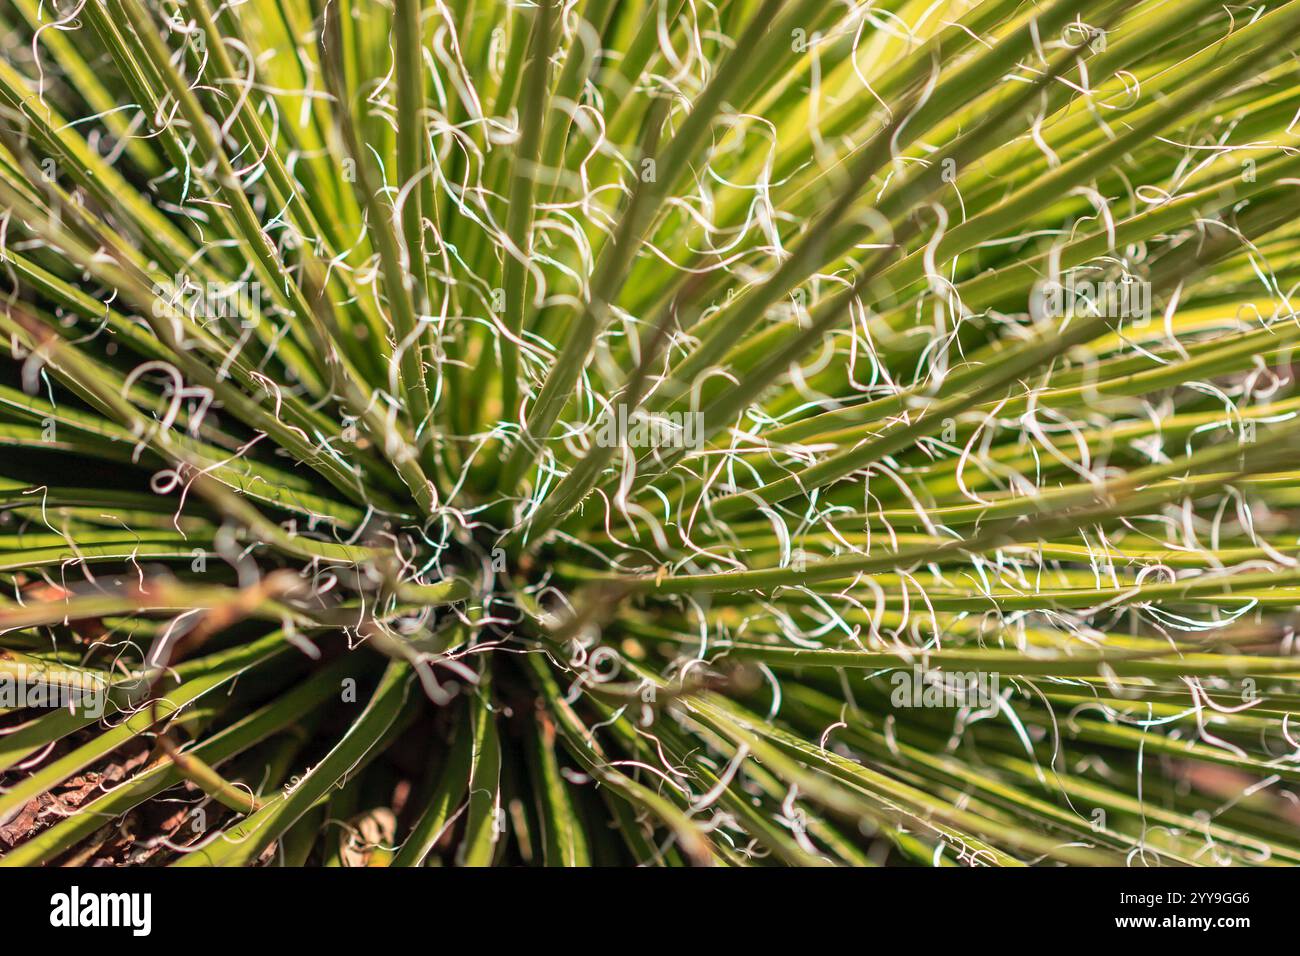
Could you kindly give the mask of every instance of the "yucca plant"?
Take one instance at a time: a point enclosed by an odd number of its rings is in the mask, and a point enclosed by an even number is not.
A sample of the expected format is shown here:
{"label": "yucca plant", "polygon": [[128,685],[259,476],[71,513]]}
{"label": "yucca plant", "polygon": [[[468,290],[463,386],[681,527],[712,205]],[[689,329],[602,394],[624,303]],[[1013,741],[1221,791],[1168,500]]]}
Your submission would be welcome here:
{"label": "yucca plant", "polygon": [[1300,274],[1300,89],[1295,68],[1300,2],[1236,5],[1204,0],[228,0],[5,0],[0,6],[0,324],[9,357],[0,386],[0,630],[0,849],[5,866],[48,864],[1292,864],[1300,862],[1294,606],[1300,594],[1300,422],[1289,362],[1300,333],[1292,298]]}

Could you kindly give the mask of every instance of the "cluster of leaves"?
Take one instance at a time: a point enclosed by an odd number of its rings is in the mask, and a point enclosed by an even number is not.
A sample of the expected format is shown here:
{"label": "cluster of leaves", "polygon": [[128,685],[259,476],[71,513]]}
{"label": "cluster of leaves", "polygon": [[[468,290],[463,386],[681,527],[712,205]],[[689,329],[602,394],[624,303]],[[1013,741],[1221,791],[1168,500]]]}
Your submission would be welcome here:
{"label": "cluster of leaves", "polygon": [[[1290,297],[1300,276],[1299,0],[1232,4],[1196,0],[2,0],[0,18],[0,379],[0,678],[103,682],[107,713],[14,707],[0,715],[0,863],[246,864],[1296,864],[1300,859],[1294,608],[1300,595],[1300,421],[1289,362],[1300,328]],[[958,673],[991,691],[978,701],[895,693]],[[1150,308],[1123,309],[1080,288],[1139,290]],[[630,435],[610,422],[668,423]]]}

